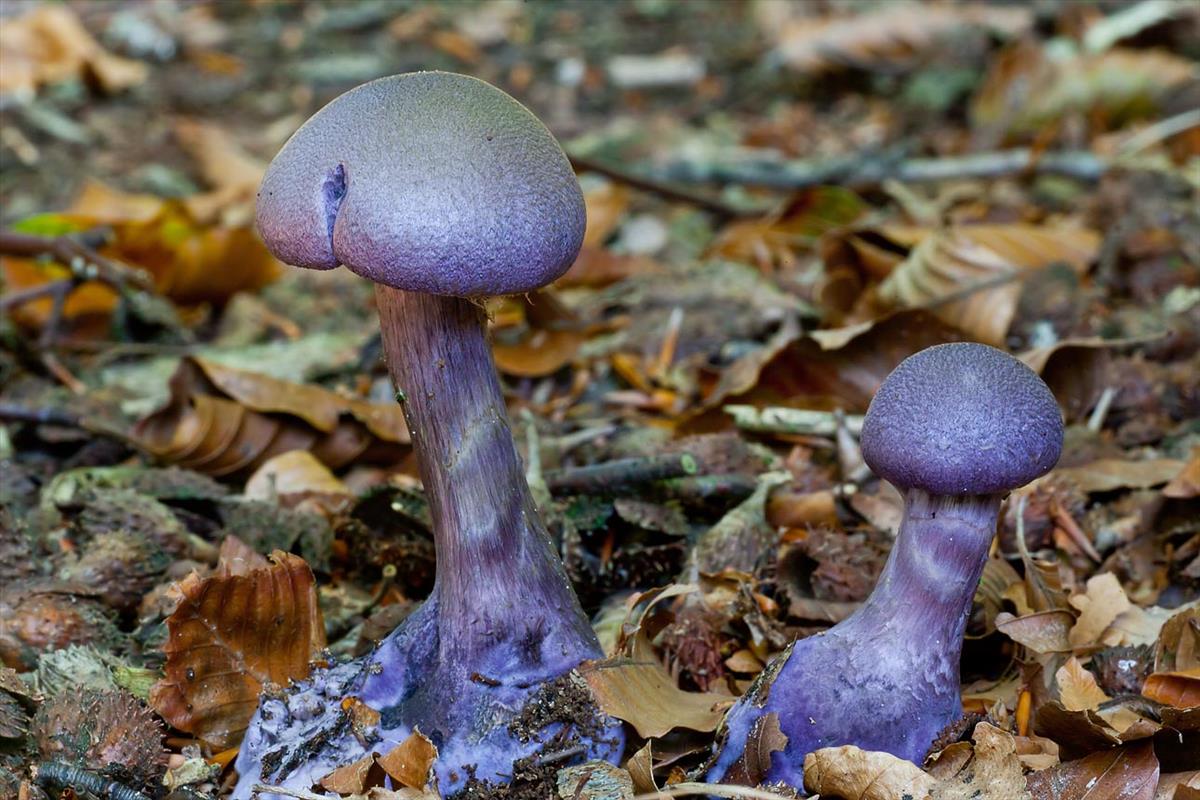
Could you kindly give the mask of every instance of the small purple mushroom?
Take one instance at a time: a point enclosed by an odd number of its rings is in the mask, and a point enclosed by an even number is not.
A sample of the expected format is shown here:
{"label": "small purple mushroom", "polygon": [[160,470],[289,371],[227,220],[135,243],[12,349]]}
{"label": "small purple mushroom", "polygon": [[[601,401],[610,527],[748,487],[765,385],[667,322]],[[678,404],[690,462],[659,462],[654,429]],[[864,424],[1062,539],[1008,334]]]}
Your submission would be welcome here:
{"label": "small purple mushroom", "polygon": [[[619,757],[624,742],[618,723],[583,703],[559,702],[580,684],[569,674],[582,661],[602,654],[535,506],[514,444],[487,337],[485,313],[477,297],[530,291],[553,281],[571,265],[581,245],[586,220],[582,195],[566,155],[536,117],[508,95],[476,78],[428,71],[379,79],[335,98],[296,132],[270,165],[259,192],[257,223],[271,252],[293,265],[326,269],[342,264],[375,283],[385,354],[407,417],[432,516],[437,558],[436,582],[429,599],[365,659],[324,670],[280,695],[265,695],[246,735],[236,766],[241,778],[234,796],[247,799],[258,782],[306,790],[331,771],[373,752],[386,753],[418,729],[440,748],[436,768],[440,792],[483,797],[487,784],[508,783],[521,766],[540,760],[563,766],[573,760]],[[378,728],[355,729],[340,702],[353,697],[382,714]]]}
{"label": "small purple mushroom", "polygon": [[[1060,455],[1064,428],[1058,405],[1046,384],[1023,363],[990,346],[962,343],[931,347],[904,360],[881,385],[864,419],[861,441],[864,458],[876,474],[894,484],[904,494],[904,516],[893,550],[871,596],[853,616],[823,633],[796,642],[773,660],[724,720],[722,746],[708,777],[712,781],[767,780],[803,786],[803,757],[818,748],[851,744],[869,750],[885,751],[919,764],[939,731],[962,717],[959,666],[963,634],[1005,493],[1050,471]],[[788,739],[785,749],[772,753],[766,775],[752,775],[743,756],[749,741],[760,736],[771,713]]]}

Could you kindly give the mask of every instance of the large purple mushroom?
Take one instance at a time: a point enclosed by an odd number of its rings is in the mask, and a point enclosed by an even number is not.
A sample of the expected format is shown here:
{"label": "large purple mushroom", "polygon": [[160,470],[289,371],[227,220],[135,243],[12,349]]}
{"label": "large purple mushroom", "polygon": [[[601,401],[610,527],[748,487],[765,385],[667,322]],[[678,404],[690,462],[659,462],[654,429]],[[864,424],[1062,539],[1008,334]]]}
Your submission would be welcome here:
{"label": "large purple mushroom", "polygon": [[[485,313],[478,297],[531,291],[554,280],[570,266],[581,245],[586,220],[582,195],[568,160],[548,130],[520,103],[483,81],[460,75],[428,71],[379,79],[337,97],[297,131],[269,166],[259,193],[257,225],[271,252],[292,265],[328,270],[341,264],[374,282],[388,367],[405,410],[433,520],[437,562],[436,582],[428,600],[365,659],[316,672],[310,680],[276,695],[264,695],[239,753],[236,798],[248,798],[258,782],[306,790],[328,773],[373,751],[383,755],[417,729],[440,748],[435,770],[442,795],[479,796],[539,765],[619,756],[624,741],[617,723],[589,706],[572,671],[581,661],[601,656],[600,647],[536,510],[512,436],[487,337]],[[355,698],[381,714],[378,726],[353,725],[343,699]]]}
{"label": "large purple mushroom", "polygon": [[[796,642],[773,660],[724,720],[722,745],[708,778],[713,781],[766,780],[803,786],[803,757],[818,748],[851,744],[869,750],[885,751],[919,764],[939,732],[962,717],[959,666],[963,634],[1005,493],[1050,471],[1061,453],[1064,426],[1056,400],[1043,381],[1019,360],[986,345],[962,343],[931,347],[904,360],[881,385],[864,419],[861,441],[864,458],[876,474],[894,484],[904,495],[904,514],[898,537],[871,596],[853,616],[823,633]],[[754,775],[744,756],[748,743],[762,734],[772,713],[788,739],[784,750],[773,752],[765,775]]]}

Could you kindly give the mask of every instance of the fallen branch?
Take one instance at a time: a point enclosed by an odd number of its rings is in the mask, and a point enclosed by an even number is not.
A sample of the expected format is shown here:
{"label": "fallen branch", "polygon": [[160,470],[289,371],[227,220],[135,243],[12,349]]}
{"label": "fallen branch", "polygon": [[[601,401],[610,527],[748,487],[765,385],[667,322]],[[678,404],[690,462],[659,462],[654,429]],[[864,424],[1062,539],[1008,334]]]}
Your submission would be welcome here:
{"label": "fallen branch", "polygon": [[[758,408],[750,405],[727,405],[722,409],[732,417],[736,426],[743,430],[756,433],[802,435],[830,437],[836,435],[839,426],[836,412],[777,407]],[[856,436],[861,433],[863,419],[862,415],[843,415],[844,423],[847,430]]]}
{"label": "fallen branch", "polygon": [[1068,151],[1041,153],[1028,149],[1015,149],[943,158],[903,158],[891,153],[879,154],[856,154],[840,158],[801,160],[747,160],[725,163],[678,160],[652,174],[656,178],[687,183],[728,183],[791,190],[835,183],[857,189],[880,186],[884,181],[895,180],[904,183],[924,183],[960,179],[996,178],[1027,173],[1059,175],[1086,182],[1096,182],[1111,169],[1122,166],[1121,161],[1108,161],[1086,151]]}
{"label": "fallen branch", "polygon": [[635,174],[619,167],[601,162],[584,156],[570,155],[569,158],[574,169],[578,172],[592,172],[606,177],[618,183],[622,183],[644,192],[657,195],[671,201],[692,205],[723,219],[729,219],[759,215],[765,211],[761,208],[741,208],[725,202],[717,198],[708,196],[649,177]]}
{"label": "fallen branch", "polygon": [[544,474],[545,484],[552,494],[612,495],[620,491],[667,479],[678,478],[697,474],[698,468],[697,462],[689,453],[621,459],[593,465],[551,471]]}
{"label": "fallen branch", "polygon": [[41,285],[0,295],[0,311],[5,311],[45,297],[51,297],[53,301],[51,311],[39,339],[39,345],[45,348],[56,342],[67,298],[79,285],[94,281],[108,286],[121,296],[137,291],[149,293],[155,292],[152,277],[144,271],[102,256],[94,249],[104,244],[110,234],[104,228],[79,234],[47,237],[0,230],[0,256],[34,259],[50,259],[65,266],[70,275]]}

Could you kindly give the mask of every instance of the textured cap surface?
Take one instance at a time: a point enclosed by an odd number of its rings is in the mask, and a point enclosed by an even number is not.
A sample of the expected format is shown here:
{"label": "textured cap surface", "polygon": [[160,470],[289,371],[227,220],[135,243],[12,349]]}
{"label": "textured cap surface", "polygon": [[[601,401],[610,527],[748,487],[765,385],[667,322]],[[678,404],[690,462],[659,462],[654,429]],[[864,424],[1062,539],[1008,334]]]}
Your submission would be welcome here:
{"label": "textured cap surface", "polygon": [[1041,378],[1022,362],[995,348],[971,342],[930,347],[904,360],[883,383],[873,399],[864,420],[861,438],[863,457],[876,474],[902,488],[915,488],[946,495],[1002,493],[1023,485],[1050,470],[1058,460],[1063,442],[1063,421],[1055,398]]}
{"label": "textured cap surface", "polygon": [[450,73],[424,72],[387,77],[362,85],[332,100],[293,135],[269,166],[258,195],[257,225],[269,249],[285,263],[324,270],[342,264],[373,281],[406,290],[460,296],[520,293],[548,284],[570,267],[581,245],[586,222],[582,194],[569,162],[552,135],[530,111],[499,89],[474,78]]}

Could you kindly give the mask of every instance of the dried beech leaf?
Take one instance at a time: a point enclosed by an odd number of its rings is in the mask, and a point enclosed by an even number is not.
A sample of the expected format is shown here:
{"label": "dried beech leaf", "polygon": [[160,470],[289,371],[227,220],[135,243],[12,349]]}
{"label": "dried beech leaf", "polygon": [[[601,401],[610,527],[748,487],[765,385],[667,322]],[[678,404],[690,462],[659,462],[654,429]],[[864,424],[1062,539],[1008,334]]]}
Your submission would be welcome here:
{"label": "dried beech leaf", "polygon": [[1109,458],[1104,458],[1081,466],[1059,468],[1052,472],[1056,477],[1070,481],[1083,492],[1092,493],[1114,491],[1124,489],[1145,489],[1166,483],[1181,472],[1185,463],[1174,459],[1151,459],[1138,461]]}
{"label": "dried beech leaf", "polygon": [[1150,674],[1142,687],[1143,696],[1160,703],[1178,708],[1190,708],[1200,706],[1200,667],[1178,672],[1161,672]]}
{"label": "dried beech leaf", "polygon": [[808,754],[804,761],[804,786],[807,791],[827,797],[849,800],[896,800],[907,797],[917,800],[930,797],[936,782],[932,777],[910,762],[887,753],[866,751],[851,745],[823,748]]}
{"label": "dried beech leaf", "polygon": [[[0,29],[0,59],[5,67],[0,72],[0,93],[14,93],[30,97],[42,85],[74,78],[93,78],[106,92],[114,92],[142,83],[149,73],[146,64],[117,56],[105,50],[85,28],[74,11],[69,6],[54,4],[28,5],[26,14],[5,20]],[[14,4],[10,11],[17,11],[21,7]]]}
{"label": "dried beech leaf", "polygon": [[1162,626],[1159,632],[1155,656],[1155,672],[1191,670],[1200,667],[1200,604],[1193,603],[1173,614]]}
{"label": "dried beech leaf", "polygon": [[150,701],[155,710],[178,729],[190,732],[220,748],[237,745],[257,705],[259,693],[269,684],[282,685],[308,676],[311,661],[325,645],[324,627],[316,596],[314,576],[306,563],[300,557],[275,550],[270,567],[245,574],[198,578],[193,574],[179,586],[184,599],[166,621],[169,637],[164,649],[166,660],[163,679],[152,689]]}
{"label": "dried beech leaf", "polygon": [[781,730],[777,713],[772,712],[759,717],[752,726],[749,732],[742,755],[731,765],[725,778],[726,782],[754,786],[762,783],[770,769],[772,754],[783,751],[789,739]]}
{"label": "dried beech leaf", "polygon": [[274,457],[261,465],[247,481],[244,496],[250,499],[269,500],[279,496],[310,493],[332,495],[351,495],[349,488],[311,453],[303,450],[294,450]]}
{"label": "dried beech leaf", "polygon": [[1015,738],[1013,735],[986,722],[979,722],[973,733],[973,758],[953,775],[941,778],[933,791],[933,800],[1023,800],[1028,797],[1025,791],[1025,780]]}
{"label": "dried beech leaf", "polygon": [[1146,742],[1104,751],[1042,771],[1031,773],[1027,779],[1027,786],[1034,800],[1060,800],[1067,797],[1073,800],[1153,800],[1159,776],[1159,766],[1152,743]]}
{"label": "dried beech leaf", "polygon": [[378,763],[389,776],[403,787],[419,789],[424,789],[429,783],[433,766],[438,756],[438,750],[428,737],[415,730],[404,741],[385,754],[377,758]]}
{"label": "dried beech leaf", "polygon": [[1067,58],[1033,42],[1023,41],[1015,44],[992,60],[989,72],[979,87],[970,109],[972,121],[977,126],[1002,133],[1031,133],[1049,128],[1069,115],[1088,113],[1091,119],[1119,121],[1155,113],[1155,109],[1175,88],[1195,81],[1195,66],[1188,59],[1161,49],[1131,49],[1115,48],[1102,53],[1082,54]]}
{"label": "dried beech leaf", "polygon": [[1167,497],[1179,499],[1187,499],[1200,496],[1200,448],[1194,448],[1185,466],[1174,476],[1163,490],[1163,494]]}
{"label": "dried beech leaf", "polygon": [[1131,604],[1116,576],[1111,573],[1101,573],[1088,579],[1085,593],[1073,595],[1070,599],[1070,604],[1081,612],[1079,617],[1069,633],[1069,641],[1073,647],[1088,647],[1099,643],[1105,631],[1121,613],[1130,608]]}
{"label": "dried beech leaf", "polygon": [[587,222],[583,247],[600,247],[616,230],[628,209],[632,198],[629,187],[621,183],[604,181],[591,185],[584,194]]}
{"label": "dried beech leaf", "polygon": [[923,55],[948,37],[961,36],[966,29],[994,30],[1011,36],[1028,29],[1032,22],[1032,14],[1025,8],[967,4],[961,5],[916,5],[899,3],[866,6],[866,12],[843,17],[815,17],[810,10],[781,21],[769,15],[760,20],[766,34],[775,39],[779,57],[792,69],[808,74],[819,74],[851,67],[888,73],[920,62]]}
{"label": "dried beech leaf", "polygon": [[319,783],[322,787],[341,795],[354,795],[361,794],[367,787],[370,780],[370,773],[375,766],[375,756],[372,754],[338,768],[322,778]]}
{"label": "dried beech leaf", "polygon": [[728,695],[710,693],[687,692],[679,689],[661,664],[632,662],[623,658],[585,663],[578,669],[591,688],[597,704],[607,714],[630,723],[642,738],[660,737],[677,727],[706,732],[715,730],[732,700]]}
{"label": "dried beech leaf", "polygon": [[842,408],[851,412],[863,412],[884,378],[905,358],[926,347],[961,340],[963,335],[943,323],[928,312],[916,310],[893,313],[872,322],[836,329],[815,331],[801,338],[794,327],[785,326],[762,349],[734,362],[700,406],[701,410],[715,408],[728,403],[763,405],[788,405],[811,408]]}
{"label": "dried beech leaf", "polygon": [[1020,274],[1064,261],[1079,274],[1096,258],[1101,239],[1092,230],[1061,228],[1053,229],[1030,225],[966,225],[933,232],[921,241],[878,287],[878,298],[896,308],[927,308],[944,322],[979,340],[1002,348],[1021,293]]}
{"label": "dried beech leaf", "polygon": [[1108,695],[1100,688],[1094,675],[1083,667],[1077,658],[1071,657],[1056,673],[1055,677],[1059,690],[1060,699],[1064,707],[1070,711],[1079,711],[1094,710],[1109,699]]}
{"label": "dried beech leaf", "polygon": [[394,464],[408,452],[409,434],[399,404],[374,404],[354,398],[346,398],[314,385],[297,384],[194,357],[183,358],[169,382],[170,396],[165,405],[139,420],[132,433],[142,447],[159,459],[218,477],[245,473],[284,453],[302,449],[333,470],[355,461]]}
{"label": "dried beech leaf", "polygon": [[1069,638],[1069,632],[1075,621],[1075,617],[1069,612],[1061,610],[1040,611],[1018,617],[1003,611],[995,617],[996,629],[1018,643],[1039,654],[1062,652],[1069,652],[1072,648]]}
{"label": "dried beech leaf", "polygon": [[842,187],[824,186],[799,192],[773,213],[761,218],[732,222],[721,231],[706,254],[754,265],[764,272],[789,271],[800,264],[798,252],[802,247],[811,247],[823,233],[850,224],[864,213],[866,205],[855,193]]}

